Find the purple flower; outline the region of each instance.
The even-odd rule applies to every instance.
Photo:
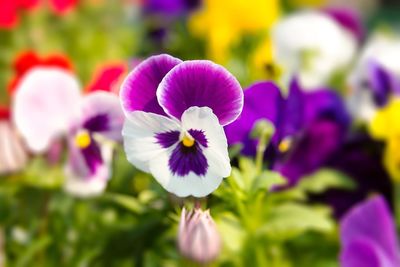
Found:
[[[276,127],[269,151],[273,150],[273,168],[279,171],[289,179],[290,184],[294,184],[302,176],[315,170],[325,162],[342,141],[345,131],[349,125],[350,119],[340,98],[334,91],[326,89],[319,89],[308,92],[303,92],[295,78],[290,85],[288,98],[284,98],[276,85],[271,82],[264,82],[253,85],[244,92],[245,98],[244,110],[238,120],[225,128],[229,144],[243,143],[242,153],[248,156],[255,156],[257,141],[251,139],[249,135],[256,121],[260,119],[267,119]]]
[[[201,1],[202,0],[167,0],[169,1],[161,0],[145,0],[143,4],[144,4],[144,7],[145,11],[151,14],[158,14],[166,16],[175,16],[184,14],[196,8],[200,5]]]
[[[202,263],[206,263],[211,261],[219,255],[221,248],[221,243],[220,236],[217,230],[216,225],[211,216],[209,210],[203,211],[201,209],[197,208],[187,213],[184,207],[182,210],[178,236],[178,243],[179,249],[184,256],[197,262]]]
[[[395,267],[400,265],[400,253],[398,241],[396,235],[396,228],[390,211],[384,199],[380,196],[376,196],[356,206],[346,215],[341,222],[340,236],[341,236],[342,249],[340,255],[341,267]]]
[[[89,196],[101,193],[105,188],[110,175],[110,169],[112,145],[112,141],[120,141],[123,121],[123,113],[120,106],[118,97],[111,93],[97,91],[84,96],[81,95],[79,83],[74,75],[62,69],[50,67],[37,67],[28,72],[21,81],[15,95],[13,109],[15,124],[32,152],[41,153],[46,151],[61,138],[67,138],[69,156],[65,171],[67,177],[65,187],[68,192],[80,196]]]
[[[233,122],[240,114],[243,104],[243,94],[239,83],[229,72],[222,67],[209,61],[201,60],[183,61],[165,54],[151,57],[140,64],[129,74],[122,86],[120,94],[123,109],[126,115],[126,119],[123,132],[125,150],[128,160],[139,169],[151,173],[166,190],[182,197],[190,195],[200,197],[208,195],[218,187],[224,177],[229,176],[231,168],[227,150],[227,142],[222,126]]]

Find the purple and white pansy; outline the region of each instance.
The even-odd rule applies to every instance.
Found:
[[[35,153],[42,153],[47,151],[62,138],[67,139],[68,153],[68,159],[65,168],[66,177],[65,190],[70,193],[82,197],[100,194],[105,188],[111,172],[110,167],[113,146],[113,142],[121,141],[121,131],[124,117],[118,98],[115,94],[101,91],[96,91],[86,95],[81,95],[79,82],[73,74],[63,69],[51,67],[36,67],[27,73],[21,81],[14,97],[13,110],[15,124],[26,142],[29,149]]]
[[[192,196],[201,197],[208,195],[218,187],[223,178],[230,175],[231,168],[223,126],[232,122],[240,115],[243,105],[243,94],[241,86],[234,76],[221,66],[206,60],[183,61],[168,55],[164,54],[150,57],[135,68],[128,76],[122,86],[120,94],[122,105],[126,118],[122,133],[124,141],[124,145],[128,160],[140,170],[151,173],[160,184],[168,191],[180,197]]]

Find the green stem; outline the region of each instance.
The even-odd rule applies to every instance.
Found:
[[[396,182],[394,184],[394,195],[393,197],[395,211],[394,209],[396,224],[396,225],[400,227],[400,183]]]
[[[255,158],[256,168],[258,173],[261,173],[263,166],[264,157],[265,151],[267,147],[269,136],[267,133],[264,133],[260,136],[259,141],[257,147],[256,160]]]

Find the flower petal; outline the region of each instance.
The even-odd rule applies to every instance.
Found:
[[[100,156],[101,161],[96,160],[96,165],[90,165],[93,161],[87,159],[91,157],[84,153],[73,144],[72,140],[69,141],[69,157],[68,162],[64,169],[66,177],[64,188],[68,193],[78,197],[92,197],[100,194],[106,189],[107,182],[111,174],[112,146],[105,144],[100,145],[96,144],[96,148],[100,154],[94,157]]]
[[[213,112],[218,118],[221,125],[226,125],[234,121],[241,113],[243,106],[243,93],[240,85],[234,76],[221,66],[206,60],[195,60],[191,61],[186,61],[173,68],[164,78],[157,89],[157,98],[159,103],[167,114],[180,120],[182,115],[188,108],[195,106],[211,108]]]
[[[396,234],[396,228],[390,211],[383,197],[379,196],[376,196],[355,207],[345,216],[341,222],[341,230],[340,232],[342,244],[344,251],[353,241],[361,239],[365,239],[369,240],[374,244],[381,249],[388,259],[394,263],[388,266],[398,266],[394,264],[400,262],[400,255],[399,246]]]
[[[172,120],[167,117],[156,114],[139,111],[135,111],[127,115],[122,132],[124,142],[124,146],[128,161],[132,163],[136,167],[143,171],[148,172],[150,171],[149,166],[149,161],[153,158],[165,152],[171,144],[177,142],[178,140],[174,142],[169,141],[166,147],[166,142],[162,142],[158,136],[163,133],[180,131],[180,127],[176,121]]]
[[[34,152],[42,152],[46,150],[54,138],[66,133],[78,116],[80,107],[80,87],[76,77],[66,71],[56,68],[34,68],[25,75],[19,84],[14,98],[13,109],[14,121],[17,128],[26,141],[29,148]]]
[[[160,184],[168,191],[180,197],[185,197],[191,195],[197,197],[203,197],[214,191],[220,184],[223,178],[229,176],[231,171],[230,161],[228,154],[226,138],[224,134],[223,129],[219,124],[218,119],[208,107],[193,107],[185,111],[182,117],[182,126],[183,130],[187,131],[191,129],[203,130],[208,142],[208,147],[202,147],[202,152],[207,161],[208,167],[204,175],[198,175],[192,171],[185,176],[181,176],[172,172],[169,164],[174,148],[170,148],[161,153],[150,161],[150,171]]]
[[[245,155],[251,156],[256,154],[256,149],[257,141],[250,138],[250,133],[256,121],[260,119],[266,119],[270,121],[275,125],[277,125],[284,102],[282,95],[278,87],[272,82],[262,82],[251,85],[248,89],[244,90],[244,106],[241,114],[238,119],[229,125],[225,126],[225,131],[229,144],[232,145],[238,143],[242,143],[243,145],[242,153]]]
[[[393,263],[392,264],[380,247],[368,239],[357,239],[353,241],[341,252],[340,257],[341,267],[396,267]]]
[[[290,185],[296,184],[299,179],[305,175],[312,173],[328,161],[333,154],[337,151],[343,141],[344,135],[340,125],[334,122],[327,120],[320,120],[311,124],[299,137],[295,142],[292,149],[288,153],[284,155],[275,163],[274,168],[287,178]]]
[[[59,15],[62,15],[66,13],[76,6],[77,2],[77,0],[50,0],[50,5],[54,12]]]
[[[0,119],[0,175],[21,170],[26,164],[28,156],[24,146],[17,133],[13,127],[10,122]]]
[[[182,62],[181,60],[165,54],[161,55],[153,56],[145,60],[141,63],[131,72],[129,74],[121,86],[120,96],[123,110],[127,114],[133,111],[141,111],[150,112],[162,115],[166,114],[157,102],[156,94],[157,88],[164,77],[171,69]]]
[[[17,6],[15,2],[14,1],[4,0],[0,0],[0,28],[8,29],[12,29],[18,22]]]
[[[97,132],[95,133],[101,134],[108,138],[112,140],[118,141],[122,140],[121,132],[123,125],[124,119],[124,115],[121,108],[118,97],[115,94],[101,91],[97,91],[92,93],[91,93],[83,98],[82,109],[83,118],[82,123],[82,127],[92,132]]]

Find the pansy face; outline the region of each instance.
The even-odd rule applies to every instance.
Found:
[[[83,196],[97,194],[102,192],[110,175],[110,166],[112,151],[112,145],[111,141],[118,141],[121,139],[120,132],[122,128],[123,120],[123,114],[119,104],[118,97],[113,94],[104,92],[94,92],[84,97],[82,101],[82,118],[78,126],[73,127],[69,135],[68,141],[69,151],[69,163],[66,168],[66,172],[70,174],[65,185],[66,190],[77,195]],[[88,184],[91,186],[82,186],[82,184]]]
[[[146,172],[150,172],[165,189],[181,197],[192,195],[198,197],[206,196],[216,189],[221,182],[223,177],[229,176],[231,168],[227,148],[227,142],[222,126],[231,122],[239,116],[243,103],[243,94],[240,86],[234,77],[220,66],[208,61],[192,61],[182,62],[167,55],[151,57],[136,68],[127,78],[121,90],[121,101],[127,117],[123,130],[124,144],[128,160],[137,167]],[[138,94],[139,89],[147,98],[128,98]]]
[[[33,152],[40,153],[48,151],[52,144],[63,138],[67,139],[69,157],[65,169],[66,177],[65,188],[68,192],[80,196],[89,196],[101,193],[105,187],[110,174],[110,165],[112,153],[112,141],[121,141],[121,131],[124,118],[118,97],[112,93],[100,91],[96,91],[84,96],[81,95],[80,87],[74,75],[64,69],[53,67],[34,67],[23,76],[16,89],[14,101],[14,118],[17,128],[26,141],[28,146]]]

